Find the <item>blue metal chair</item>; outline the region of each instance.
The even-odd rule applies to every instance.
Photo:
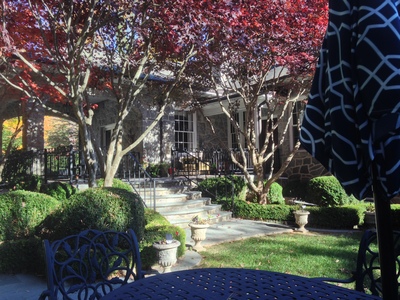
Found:
[[[377,234],[375,230],[366,230],[361,239],[359,246],[357,258],[356,269],[351,277],[347,279],[325,278],[314,278],[317,280],[321,280],[326,282],[341,283],[350,283],[355,282],[355,289],[364,292],[368,289],[373,295],[382,296],[382,284],[381,280],[379,256],[377,238]],[[400,270],[400,231],[394,231],[393,233],[396,261],[396,266],[397,270]],[[399,281],[400,271],[396,273],[397,278],[397,282]]]
[[[46,255],[47,289],[41,294],[39,299],[71,299],[86,300],[99,299],[109,292],[131,281],[142,279],[143,275],[141,268],[140,254],[137,239],[133,229],[126,232],[86,230],[78,234],[69,236],[51,243],[47,240],[44,241],[45,255]]]

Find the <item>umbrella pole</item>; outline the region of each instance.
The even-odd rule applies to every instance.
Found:
[[[398,299],[398,285],[396,275],[396,260],[394,250],[393,233],[391,217],[390,199],[387,198],[380,185],[377,178],[377,168],[374,164],[373,171],[373,183],[374,199],[376,215],[376,223],[378,244],[380,265],[381,267],[382,291],[384,300],[391,299]]]

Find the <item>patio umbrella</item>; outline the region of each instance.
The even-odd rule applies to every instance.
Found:
[[[347,192],[362,200],[373,191],[376,211],[377,231],[380,256],[383,297],[389,299],[397,299],[397,281],[390,212],[390,199],[399,194],[400,188],[400,17],[399,13],[400,3],[394,0],[329,0],[329,23],[320,53],[320,57],[304,115],[300,137],[303,147],[329,170],[341,183]]]

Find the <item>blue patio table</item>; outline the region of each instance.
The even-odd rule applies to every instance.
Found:
[[[102,298],[105,300],[140,299],[202,299],[209,300],[216,299],[220,300],[235,299],[345,299],[380,299],[379,297],[370,295],[308,278],[292,275],[274,272],[256,270],[233,268],[205,268],[203,269],[193,269],[168,273],[154,276],[130,283],[111,292]]]

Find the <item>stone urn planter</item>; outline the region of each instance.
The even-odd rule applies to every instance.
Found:
[[[188,224],[191,229],[191,238],[194,240],[195,244],[193,247],[193,250],[197,251],[201,251],[205,249],[204,248],[201,244],[202,241],[206,239],[206,233],[209,226],[209,224],[198,224],[193,222]]]
[[[171,267],[177,262],[177,250],[181,243],[179,241],[172,239],[174,240],[161,241],[153,243],[153,247],[156,251],[157,255],[158,263],[162,268],[163,266],[163,273],[167,273],[171,271]]]
[[[308,217],[310,213],[309,211],[305,210],[298,210],[294,211],[295,220],[296,224],[300,227],[296,230],[302,232],[306,232],[305,226],[308,222]]]

